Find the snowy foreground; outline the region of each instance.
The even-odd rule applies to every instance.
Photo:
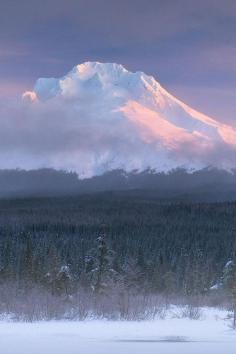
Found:
[[[205,310],[201,320],[192,320],[180,318],[169,318],[164,320],[160,320],[140,322],[112,322],[108,321],[60,322],[21,323],[9,322],[0,322],[0,354],[105,354],[155,354],[197,354],[201,353],[206,354],[236,354],[236,333],[231,329],[229,320],[226,320],[226,312],[222,312],[210,310]]]

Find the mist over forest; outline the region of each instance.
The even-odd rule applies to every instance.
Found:
[[[0,198],[30,197],[65,196],[72,196],[105,192],[122,195],[132,195],[150,198],[158,198],[163,201],[165,200],[186,201],[198,202],[203,201],[209,202],[226,201],[231,201],[236,199],[236,170],[229,171],[212,168],[207,168],[200,170],[190,172],[182,168],[178,168],[167,173],[159,173],[154,170],[149,169],[142,172],[135,171],[128,173],[122,170],[115,170],[107,172],[103,175],[82,179],[74,172],[50,169],[27,170],[0,170]]]

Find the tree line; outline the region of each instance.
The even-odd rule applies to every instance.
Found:
[[[65,316],[87,316],[95,311],[97,316],[119,316],[123,318],[138,317],[157,312],[170,301],[190,301],[197,306],[211,301],[211,305],[230,304],[226,292],[209,290],[221,279],[225,264],[230,260],[236,260],[236,203],[189,203],[161,202],[157,199],[143,196],[133,196],[122,193],[103,193],[77,197],[0,200],[0,313],[17,313],[21,316],[31,313],[34,318]],[[163,306],[157,307],[161,300]]]

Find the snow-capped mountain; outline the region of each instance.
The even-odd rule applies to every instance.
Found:
[[[198,168],[210,165],[226,168],[236,167],[235,159],[236,145],[236,131],[230,126],[219,122],[191,108],[170,94],[152,77],[142,72],[130,72],[121,65],[111,63],[87,62],[77,66],[62,78],[44,78],[38,79],[33,90],[23,94],[24,100],[32,102],[39,109],[45,109],[50,112],[56,109],[58,116],[59,126],[63,125],[64,130],[60,130],[61,138],[64,142],[65,151],[70,144],[74,147],[68,156],[64,154],[56,158],[59,167],[72,167],[82,174],[95,174],[111,168],[142,169],[149,167],[165,170],[181,166]],[[51,164],[55,167],[55,157]]]

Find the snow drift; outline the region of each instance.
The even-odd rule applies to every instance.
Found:
[[[0,168],[13,168],[17,167],[28,168],[50,167],[75,170],[82,176],[89,176],[102,173],[107,170],[122,168],[128,171],[135,169],[142,170],[151,167],[163,172],[181,166],[187,168],[202,168],[210,165],[225,169],[236,168],[236,131],[230,126],[219,122],[194,110],[170,94],[152,77],[140,72],[130,73],[122,65],[107,63],[87,62],[77,66],[65,76],[59,79],[53,78],[38,78],[33,91],[24,92],[22,102],[6,103],[2,104],[0,110],[1,129],[0,134]]]
[[[200,321],[195,321],[183,318],[169,318],[162,320],[132,322],[96,321],[77,322],[59,321],[32,323],[22,323],[0,322],[0,336],[2,353],[9,354],[50,354],[54,353],[61,354],[67,353],[74,354],[80,353],[87,354],[95,353],[100,354],[116,353],[123,354],[135,353],[140,354],[146,353],[153,354],[159,353],[166,354],[174,353],[177,354],[190,354],[209,353],[220,354],[225,353],[230,354],[234,354],[236,341],[235,335],[232,330],[228,327],[228,321],[224,321],[226,312],[213,309],[203,309],[204,313],[204,318]]]

